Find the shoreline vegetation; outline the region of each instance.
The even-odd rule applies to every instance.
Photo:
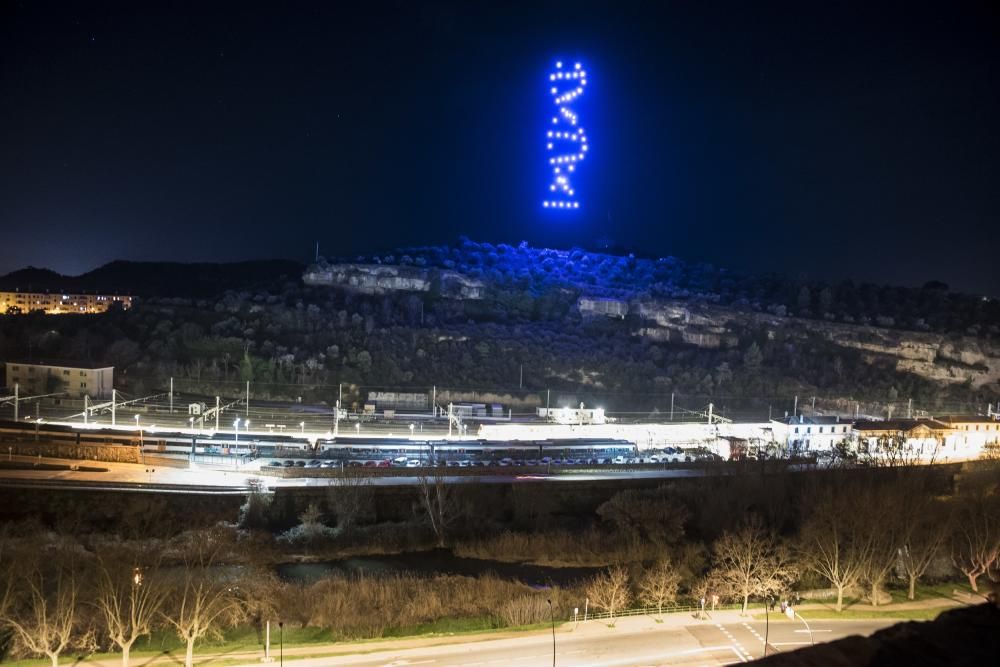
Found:
[[[747,474],[603,488],[540,486],[444,485],[429,477],[409,492],[379,491],[363,480],[310,494],[286,494],[252,485],[241,506],[199,516],[177,497],[102,499],[100,508],[76,496],[45,495],[50,511],[36,513],[40,499],[22,499],[17,509],[34,518],[0,524],[0,592],[0,653],[5,659],[44,656],[55,666],[63,656],[112,652],[128,667],[130,651],[171,650],[190,667],[197,656],[240,641],[261,644],[266,622],[283,621],[286,641],[345,642],[415,634],[465,632],[530,627],[586,609],[611,627],[628,609],[660,614],[706,601],[733,608],[747,619],[760,612],[764,599],[790,600],[814,617],[852,618],[863,612],[886,618],[928,618],[955,601],[952,591],[984,595],[1000,567],[1000,467],[986,463],[953,471],[918,465],[827,470],[789,474]],[[349,554],[359,561],[395,552],[381,571],[334,573],[313,579],[280,578],[275,563],[310,564]],[[503,564],[526,562],[598,568],[573,578],[525,574],[519,582]],[[490,559],[466,572],[435,572],[433,562],[467,558]]]

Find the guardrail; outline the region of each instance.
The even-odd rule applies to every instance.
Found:
[[[585,620],[597,620],[645,615],[654,616],[664,614],[686,612],[690,613],[703,611],[699,605],[694,605],[676,606],[664,606],[660,611],[656,606],[631,608],[617,611],[613,614],[607,612],[588,612]],[[741,609],[741,605],[737,603],[715,605],[714,610],[707,604],[704,611],[709,613],[716,611]]]

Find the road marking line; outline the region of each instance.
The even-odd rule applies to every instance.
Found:
[[[801,642],[769,642],[769,645],[774,646],[790,646],[811,645],[813,642],[803,641]]]
[[[830,633],[833,631],[830,629],[816,629],[811,631],[813,634],[820,633]],[[808,630],[796,629],[798,630],[794,630],[795,633],[808,633]]]

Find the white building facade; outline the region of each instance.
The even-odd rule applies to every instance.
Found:
[[[6,384],[10,390],[17,384],[21,396],[61,393],[70,398],[106,398],[111,396],[113,385],[113,366],[108,366],[67,362],[16,362],[6,362]]]

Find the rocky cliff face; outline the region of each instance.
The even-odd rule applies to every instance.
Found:
[[[485,291],[482,283],[457,272],[392,265],[362,264],[338,264],[334,265],[315,265],[308,268],[303,275],[303,281],[306,285],[335,287],[370,294],[381,294],[398,291],[430,292],[436,277],[440,279],[440,295],[447,298],[466,299],[481,299]]]
[[[642,324],[637,331],[638,335],[659,341],[681,343],[710,348],[737,347],[740,343],[739,333],[749,328],[766,329],[773,335],[777,330],[800,336],[819,335],[838,346],[860,351],[869,363],[886,359],[893,361],[898,371],[912,373],[933,381],[948,383],[968,383],[975,388],[991,385],[1000,385],[1000,347],[996,343],[966,336],[951,336],[826,322],[743,311],[724,307],[679,301],[639,301],[628,308],[638,315]]]

